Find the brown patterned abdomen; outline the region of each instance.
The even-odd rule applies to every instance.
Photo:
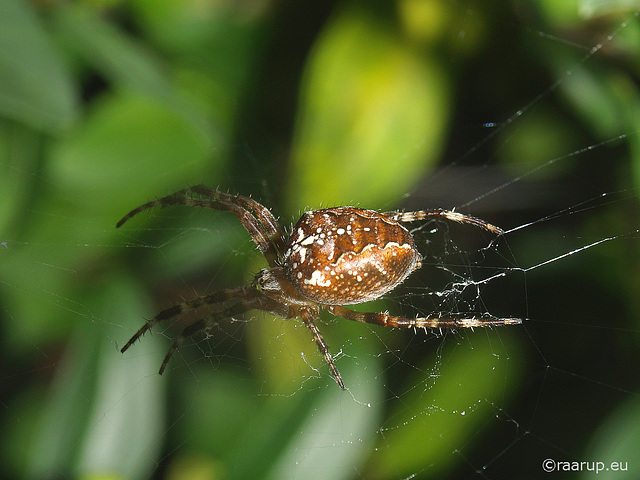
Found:
[[[420,256],[416,249],[409,231],[400,224],[374,211],[348,207],[339,207],[305,213],[294,227],[283,258],[283,267],[290,281],[302,295],[315,302],[323,304],[343,305],[361,303],[375,299],[395,288],[419,265]]]

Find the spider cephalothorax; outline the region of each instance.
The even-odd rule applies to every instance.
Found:
[[[410,232],[401,224],[436,217],[477,226],[499,235],[502,230],[482,220],[447,210],[425,210],[410,212],[379,212],[351,207],[337,207],[303,213],[287,239],[273,215],[267,208],[250,198],[224,193],[201,185],[182,190],[172,195],[145,204],[133,210],[117,223],[117,228],[141,211],[157,206],[182,205],[230,211],[235,214],[265,257],[270,267],[258,272],[251,285],[217,292],[175,305],[161,312],[145,324],[122,348],[122,353],[156,323],[207,305],[217,305],[216,311],[186,327],[170,348],[160,368],[162,374],[171,356],[186,338],[221,321],[254,309],[267,311],[285,318],[299,317],[305,323],[339,386],[346,388],[327,346],[315,323],[321,308],[348,320],[398,327],[443,328],[519,324],[521,319],[481,316],[434,316],[410,318],[397,317],[382,313],[363,313],[353,311],[342,306],[371,301],[394,289],[419,267],[421,258]]]

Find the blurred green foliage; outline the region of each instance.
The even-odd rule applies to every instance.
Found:
[[[590,323],[601,329],[610,308],[593,291],[615,299],[616,328],[607,331],[605,354],[616,352],[608,377],[591,371],[602,357],[564,365],[565,342],[575,331],[556,330],[548,345],[532,324],[529,336],[543,358],[541,362],[510,329],[407,347],[408,335],[327,318],[322,325],[349,390],[337,388],[301,323],[257,314],[243,329],[237,321],[212,332],[213,339],[181,349],[162,378],[155,374],[174,328],[148,335],[123,357],[118,350],[145,318],[185,297],[246,282],[264,264],[233,217],[209,212],[173,211],[146,213],[117,231],[114,224],[125,212],[151,199],[200,183],[256,197],[281,214],[286,225],[303,209],[344,203],[393,210],[410,191],[421,201],[430,187],[440,188],[445,208],[472,202],[513,226],[559,211],[542,195],[516,191],[493,206],[472,199],[524,174],[535,189],[576,177],[589,186],[573,206],[607,192],[622,192],[631,202],[599,205],[582,218],[510,239],[510,255],[530,266],[577,247],[566,239],[600,239],[638,229],[637,189],[640,184],[640,95],[638,90],[640,24],[625,2],[457,2],[409,0],[298,5],[292,2],[173,0],[0,1],[0,274],[3,404],[0,478],[166,479],[271,478],[449,478],[470,473],[464,469],[496,458],[509,467],[522,461],[515,447],[524,432],[497,437],[504,410],[543,417],[551,400],[568,406],[573,393],[552,385],[551,365],[598,384],[621,385],[615,393],[627,398],[635,387],[625,369],[638,358],[637,336],[640,307],[637,242],[617,242],[589,263],[557,262],[546,273],[530,272],[523,298],[521,277],[498,298],[504,314],[561,319],[564,326]],[[587,432],[577,447],[597,459],[633,460],[630,446],[638,435],[638,402],[605,398],[594,411],[579,405],[570,429],[580,424]],[[453,170],[460,165],[480,165],[461,183],[424,184],[428,174],[441,164]],[[544,421],[537,436],[555,439],[528,453],[535,477],[547,444],[566,445]],[[585,327],[572,353],[583,360],[604,341]],[[487,166],[504,175],[488,186],[478,179]],[[531,385],[526,379],[542,370],[549,386]],[[479,194],[459,192],[465,184],[480,188]],[[514,478],[496,467],[490,478]],[[384,310],[390,306],[377,302],[364,310]],[[600,144],[595,160],[587,147]],[[499,129],[475,128],[496,121]]]

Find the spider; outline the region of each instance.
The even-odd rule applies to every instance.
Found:
[[[432,218],[438,218],[475,226],[497,235],[504,233],[501,229],[480,219],[449,210],[436,209],[406,212],[402,211],[379,212],[347,206],[305,212],[293,228],[291,235],[287,237],[270,210],[253,199],[198,185],[137,207],[117,222],[117,228],[139,213],[152,207],[178,205],[234,212],[270,266],[258,272],[250,285],[218,291],[180,303],[162,311],[142,326],[121,349],[122,354],[141,336],[158,323],[205,306],[216,306],[215,311],[187,326],[171,345],[160,367],[159,374],[163,373],[172,355],[187,338],[216,324],[220,321],[254,310],[266,311],[286,319],[299,317],[308,328],[335,380],[342,390],[346,388],[327,345],[315,323],[321,309],[348,320],[393,327],[442,328],[466,328],[520,324],[522,320],[514,318],[497,318],[485,315],[462,318],[437,314],[425,317],[405,318],[382,313],[360,313],[343,306],[363,303],[376,299],[396,288],[414,271],[421,266],[421,258],[411,234],[402,224]]]

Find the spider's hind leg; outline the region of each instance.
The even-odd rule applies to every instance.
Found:
[[[315,324],[313,316],[310,314],[303,313],[301,316],[305,324],[312,333],[314,342],[317,344],[318,348],[329,368],[336,382],[337,382],[341,389],[345,390],[345,385],[339,372],[335,365],[334,360],[322,335],[318,328]]]
[[[247,287],[240,287],[232,289],[222,290],[209,295],[202,296],[170,307],[162,311],[142,326],[128,341],[121,350],[122,353],[129,349],[136,341],[156,324],[207,305],[214,305],[235,298],[253,298],[257,292],[253,288]]]
[[[162,375],[170,359],[174,353],[186,339],[217,324],[221,321],[241,314],[258,307],[258,302],[251,299],[247,299],[220,311],[212,314],[193,323],[184,328],[180,335],[175,339],[167,353],[159,370],[159,374]]]
[[[169,361],[173,354],[184,341],[187,338],[213,325],[209,325],[204,319],[201,319],[190,325],[184,329],[179,337],[173,342],[164,359],[159,370],[159,375],[162,375]]]
[[[385,326],[404,328],[423,328],[432,329],[455,328],[472,328],[499,326],[522,324],[522,319],[516,318],[500,318],[485,314],[474,314],[454,316],[455,315],[447,316],[436,315],[424,317],[411,317],[411,318],[392,316],[385,313],[365,312],[359,312],[351,310],[339,305],[332,305],[324,307],[330,312],[335,315],[346,319],[363,323],[367,323]]]

